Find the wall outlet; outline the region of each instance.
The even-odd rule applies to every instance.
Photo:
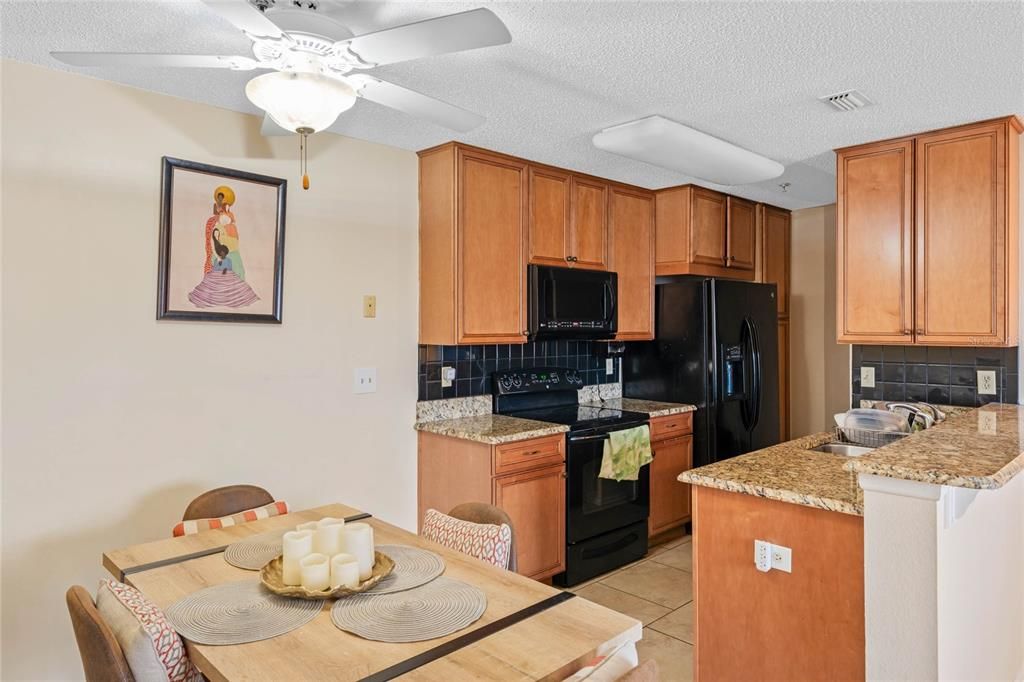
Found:
[[[606,375],[610,376],[614,374],[615,364],[615,360],[612,358],[606,358]]]
[[[364,295],[363,300],[363,318],[376,318],[376,299],[375,295]]]
[[[454,367],[446,366],[442,366],[440,371],[441,385],[442,388],[451,387],[456,377],[456,370]]]
[[[979,409],[978,414],[978,429],[979,433],[987,435],[996,435],[998,432],[998,425],[996,413]]]
[[[376,367],[369,367],[367,368],[356,368],[354,374],[354,386],[353,393],[360,394],[371,393],[376,392],[377,386]]]
[[[977,393],[980,395],[997,395],[996,382],[996,372],[993,370],[977,370]]]
[[[754,540],[754,559],[757,570],[763,572],[767,572],[771,570],[772,566],[772,544],[765,541],[759,540]]]
[[[862,388],[871,388],[875,387],[875,372],[874,367],[862,366],[861,369],[861,384]]]
[[[785,572],[792,573],[792,552],[791,548],[772,544],[771,552],[772,556],[771,561],[771,568]]]

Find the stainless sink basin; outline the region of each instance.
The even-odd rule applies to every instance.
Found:
[[[811,449],[815,451],[842,455],[846,456],[857,457],[871,452],[873,448],[845,443],[837,443],[833,442],[823,444]]]

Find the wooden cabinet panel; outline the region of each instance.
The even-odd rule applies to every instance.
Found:
[[[652,442],[653,461],[650,465],[650,501],[649,534],[652,536],[678,526],[690,518],[690,485],[681,483],[677,479],[679,474],[692,467],[692,435],[685,436]]]
[[[778,361],[779,397],[780,443],[789,440],[789,436],[790,372],[789,352],[790,336],[790,324],[789,319],[781,318],[778,321]]]
[[[526,204],[526,164],[498,156],[459,148],[459,203],[458,256],[459,270],[458,287],[459,343],[486,343],[521,342],[525,340],[525,272],[523,252]]]
[[[608,269],[608,185],[573,175],[571,183],[571,217],[570,256],[574,259],[571,264],[578,267],[601,269]]]
[[[547,437],[496,445],[494,449],[494,474],[501,474],[530,469],[545,465],[552,465],[564,462],[564,456],[565,437],[561,434]]]
[[[755,262],[756,219],[756,203],[730,196],[727,199],[726,266],[732,269],[753,271]]]
[[[913,140],[907,139],[843,150],[838,153],[837,182],[837,334],[840,343],[910,343],[913,339],[913,223]]]
[[[1006,204],[1006,122],[998,122],[918,136],[916,140],[916,234],[915,329],[917,342],[950,345],[974,345],[1002,343],[1006,337],[1005,321],[1007,255]],[[1018,258],[1015,249],[1011,257]]]
[[[612,268],[618,275],[618,340],[648,340],[654,338],[654,199],[652,194],[613,186],[611,190],[610,207],[610,228],[613,242],[612,251]]]
[[[529,262],[544,265],[565,266],[567,262],[570,234],[570,174],[531,166],[529,172]]]
[[[556,465],[524,473],[501,476],[494,479],[494,504],[508,513],[514,526],[517,549],[518,572],[528,577],[539,579],[564,571],[565,543],[564,524],[566,490],[563,465]]]
[[[726,197],[720,193],[698,187],[693,187],[689,240],[689,254],[690,262],[725,267],[727,255],[726,236]]]
[[[789,292],[791,216],[789,212],[769,206],[762,206],[760,225],[761,231],[760,275],[759,281],[776,284],[778,313],[780,317],[789,316]]]

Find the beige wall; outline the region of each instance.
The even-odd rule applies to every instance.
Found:
[[[412,427],[416,397],[417,163],[414,153],[330,135],[312,139],[311,191],[300,190],[294,138],[261,139],[258,118],[86,78],[4,61],[2,103],[3,478],[2,483],[3,679],[68,679],[82,675],[62,595],[75,582],[95,590],[103,550],[167,536],[190,498],[205,489],[234,482],[257,482],[298,508],[341,500],[408,528],[415,525],[415,439]],[[160,203],[160,159],[165,154],[289,179],[282,326],[155,321],[157,238]],[[376,365],[380,391],[370,395],[352,395],[353,368]],[[372,292],[378,296],[378,318],[361,318],[361,296]]]
[[[837,344],[835,330],[836,283],[835,278],[835,204],[794,211],[792,215],[791,256],[791,325],[790,372],[791,389],[790,416],[791,436],[795,438],[831,428],[833,414],[849,407],[849,346]]]

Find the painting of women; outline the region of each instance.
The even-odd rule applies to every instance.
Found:
[[[280,323],[284,214],[286,182],[281,179],[191,162],[164,158],[164,210],[162,215],[160,292],[158,298],[158,319],[174,319]]]

